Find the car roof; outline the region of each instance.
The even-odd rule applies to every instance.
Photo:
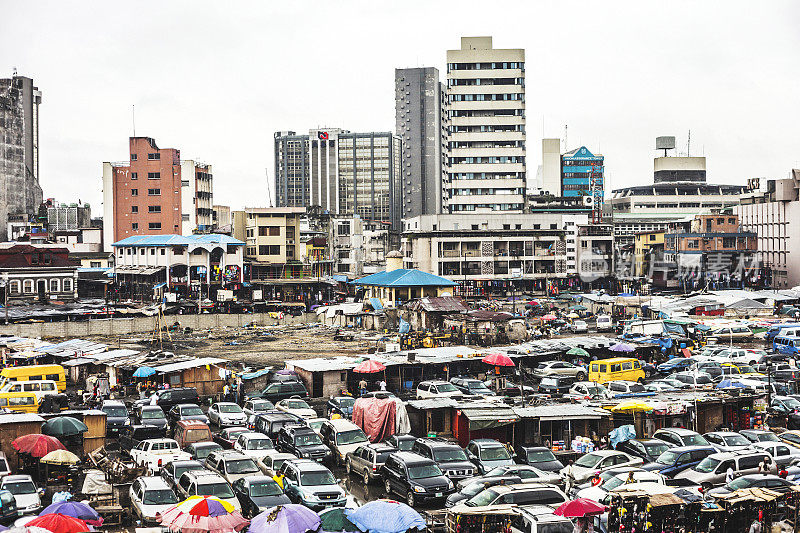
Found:
[[[419,438],[415,440],[422,444],[427,445],[431,447],[444,447],[444,446],[452,448],[453,447],[460,448],[460,446],[456,443],[442,440],[434,438]]]
[[[249,484],[260,482],[271,481],[275,482],[272,477],[264,475],[252,475],[244,478],[244,483]]]
[[[104,400],[101,405],[110,405],[121,406],[125,406],[124,402],[117,400]]]
[[[693,435],[698,433],[694,431],[689,429],[683,428],[662,428],[656,431],[660,431],[671,432],[678,434],[679,435]]]
[[[537,483],[522,483],[518,484],[514,484],[496,485],[489,488],[496,491],[500,494],[504,494],[509,492],[525,490],[531,489],[534,490],[548,489],[553,490],[561,490],[556,486],[551,484]]]
[[[315,460],[298,458],[286,461],[301,469],[305,470],[330,471],[327,467],[314,461]]]
[[[733,431],[712,431],[705,434],[703,435],[707,435],[711,434],[721,436],[742,436],[738,433]]]
[[[197,420],[192,419],[188,420],[178,420],[177,425],[184,427],[199,426],[203,426],[208,427],[206,423],[201,420]]]
[[[707,445],[689,445],[685,446],[679,446],[673,447],[666,451],[684,453],[682,452],[701,450],[717,450],[713,446]]]
[[[212,477],[224,481],[224,479],[221,475],[216,473],[209,470],[190,470],[183,473],[181,477],[188,476],[197,480],[201,478],[205,478]]]
[[[596,456],[603,456],[624,455],[628,455],[623,452],[618,451],[614,450],[594,450],[596,451],[590,452],[590,453]]]
[[[138,479],[143,484],[146,489],[167,489],[171,488],[164,479],[159,476],[145,476]]]
[[[393,446],[384,442],[379,442],[375,443],[370,443],[365,446],[376,451],[385,451],[392,450],[396,451],[398,449]]]
[[[215,442],[209,441],[203,441],[201,442],[195,442],[188,445],[187,447],[192,447],[195,449],[209,447],[221,448],[221,445]]]
[[[506,447],[501,443],[493,439],[484,438],[480,439],[474,439],[470,442],[482,447],[485,446]]]
[[[441,380],[428,380],[420,382],[420,385],[424,384],[437,385],[444,384],[448,384],[448,382]]]
[[[233,402],[214,402],[214,405],[219,405],[217,406],[226,405],[234,405],[238,407],[238,404],[237,404]]]
[[[753,455],[762,455],[766,452],[759,452],[752,450],[742,449],[744,450],[738,450],[727,452],[720,452],[712,454],[709,457],[722,460],[727,459],[738,457]]]
[[[360,429],[359,426],[348,420],[343,418],[337,419],[327,420],[326,423],[330,424],[334,429],[339,430],[343,430]]]
[[[393,456],[405,463],[435,463],[432,460],[412,452],[404,451],[400,451],[393,453]]]
[[[199,407],[197,404],[193,403],[182,403],[175,406],[180,409],[181,409],[189,407]]]
[[[32,477],[30,475],[24,474],[14,474],[16,475],[11,475],[5,476],[2,480],[2,482],[9,481],[32,481]]]

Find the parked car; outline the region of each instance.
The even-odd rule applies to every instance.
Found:
[[[169,508],[178,503],[179,499],[171,487],[161,477],[147,476],[135,479],[129,489],[132,515],[140,520],[145,527],[158,525],[160,521],[160,515]]]
[[[556,485],[563,485],[563,480],[558,472],[549,472],[541,470],[529,465],[513,465],[498,466],[481,476],[463,479],[456,484],[459,488],[475,481],[484,481],[511,476],[520,478],[520,483],[542,483]]]
[[[589,479],[597,472],[602,472],[609,469],[630,466],[640,467],[643,463],[643,459],[637,457],[633,457],[625,453],[612,450],[596,450],[596,451],[585,454],[573,463],[572,467],[573,473],[576,483],[581,483]],[[561,476],[566,476],[566,467],[560,471]]]
[[[385,442],[390,446],[395,448],[399,451],[411,451],[413,447],[413,443],[417,440],[413,435],[408,434],[404,434],[400,435],[396,434],[388,438]]]
[[[315,511],[330,507],[343,507],[346,503],[346,492],[338,485],[337,480],[330,470],[324,466],[314,461],[306,459],[298,459],[284,462],[279,471],[283,476],[284,491],[292,502],[301,504]]]
[[[662,375],[667,375],[684,370],[690,369],[698,360],[695,358],[690,358],[679,356],[680,357],[675,357],[665,362],[658,365],[657,368],[658,373]]]
[[[331,456],[331,451],[322,441],[321,437],[312,428],[301,426],[289,426],[281,429],[276,440],[276,447],[280,452],[293,454],[299,458],[305,458],[321,462],[327,459]]]
[[[776,475],[754,474],[739,476],[723,486],[711,489],[706,494],[712,498],[718,498],[729,494],[738,490],[753,488],[763,488],[782,493],[788,492],[796,483],[780,477]]]
[[[740,434],[752,442],[779,442],[780,440],[778,436],[771,431],[755,429],[749,429],[745,430],[740,430],[739,433]]]
[[[253,430],[255,417],[259,414],[271,412],[275,410],[274,404],[268,400],[264,399],[251,399],[244,402],[243,411],[247,417],[247,426]]]
[[[456,482],[462,479],[473,477],[477,473],[477,469],[468,458],[464,450],[457,444],[437,439],[427,438],[418,438],[412,448],[412,452],[416,453],[421,456],[431,459],[438,464],[440,468],[448,478]]]
[[[155,405],[157,405],[167,412],[175,406],[183,404],[189,404],[200,405],[200,398],[196,388],[192,387],[178,387],[174,388],[156,390],[151,397],[134,401],[134,405],[153,405],[152,396],[155,396]]]
[[[419,503],[434,500],[442,500],[456,489],[453,482],[447,478],[436,463],[430,459],[408,452],[395,452],[388,457],[380,472],[384,482],[384,489],[387,497],[396,494],[404,496],[407,504],[412,507]]]
[[[496,485],[515,484],[523,482],[518,476],[501,476],[488,478],[480,477],[477,481],[469,479],[463,481],[464,485],[457,486],[457,491],[450,494],[445,501],[445,507],[450,508],[471,498],[486,489]]]
[[[7,475],[11,474],[11,470],[5,452],[0,451],[0,480]]]
[[[774,463],[780,466],[788,466],[800,463],[800,451],[797,447],[786,444],[782,442],[760,442],[751,444],[751,449],[765,452],[770,455]]]
[[[366,444],[359,446],[356,450],[347,453],[345,464],[347,474],[360,476],[364,484],[368,485],[370,481],[380,478],[380,471],[388,456],[399,450],[385,443],[377,443],[373,444]]]
[[[800,429],[800,401],[789,396],[773,396],[770,405],[775,414],[786,418],[787,429]]]
[[[222,476],[228,483],[232,483],[239,479],[254,475],[259,474],[260,470],[253,459],[235,450],[225,450],[211,453],[205,460],[205,465],[208,470],[215,472]]]
[[[314,417],[316,418],[310,418],[305,420],[306,426],[310,428],[319,434],[322,426],[328,418]]]
[[[306,401],[298,398],[291,398],[287,399],[281,400],[275,404],[276,410],[289,413],[304,419],[313,418],[317,417],[317,413],[312,409]]]
[[[292,454],[282,453],[278,452],[273,454],[272,454],[256,459],[256,463],[264,474],[271,477],[276,475],[284,462],[299,459]]]
[[[261,433],[255,432],[240,433],[233,445],[233,449],[254,459],[257,459],[276,452],[273,441],[267,436]]]
[[[178,443],[180,448],[184,448],[190,444],[202,442],[209,442],[213,441],[213,436],[208,425],[200,420],[181,420],[176,423],[173,428],[173,437]]]
[[[555,508],[569,500],[566,494],[558,487],[547,485],[518,484],[516,485],[499,485],[486,489],[464,503],[464,507],[480,507],[512,504],[523,506],[534,504],[551,506]],[[454,512],[461,506],[457,505],[453,508]]]
[[[165,481],[170,488],[175,488],[178,480],[183,473],[191,470],[206,471],[204,463],[198,460],[178,460],[174,461],[171,461],[162,466],[159,472],[160,477]]]
[[[257,415],[254,422],[254,430],[267,436],[274,440],[281,429],[285,426],[291,426],[304,425],[303,420],[293,415],[276,411],[274,412]]]
[[[568,396],[585,399],[599,399],[603,400],[612,398],[612,395],[608,389],[603,385],[586,381],[572,383],[567,393]]]
[[[162,408],[158,406],[143,405],[145,406],[135,406],[132,413],[132,423],[136,425],[147,425],[156,427],[162,430],[165,437],[168,424],[166,416]]]
[[[106,413],[106,436],[112,436],[117,435],[122,428],[131,425],[130,415],[124,403],[117,400],[104,400],[101,405],[100,409]]]
[[[714,383],[710,375],[703,372],[687,371],[685,372],[678,372],[671,375],[672,378],[677,380],[686,384],[691,388],[699,389],[700,388],[712,388]]]
[[[599,333],[599,331],[610,331],[614,329],[614,325],[613,320],[609,315],[597,315],[596,320],[596,329]]]
[[[632,381],[614,380],[606,383],[605,386],[613,397],[617,397],[621,395],[636,394],[643,392],[645,392],[645,386],[641,383]]]
[[[351,418],[355,401],[355,399],[351,396],[335,396],[330,398],[326,404],[325,412],[327,417],[329,418],[334,414],[338,414],[346,418]]]
[[[674,446],[674,445],[658,439],[647,438],[643,439],[632,439],[621,442],[616,446],[616,450],[626,453],[632,456],[641,458],[646,463],[656,461],[661,454]]]
[[[254,475],[246,478],[239,479],[232,484],[233,491],[241,505],[243,517],[251,518],[266,510],[279,505],[283,505],[291,503],[289,497],[285,495],[282,489],[275,480],[270,477],[264,476]]]
[[[369,442],[366,436],[361,428],[346,419],[336,419],[326,421],[320,429],[320,434],[324,443],[331,449],[333,462],[338,465],[343,465],[348,452],[354,451],[361,445]]]
[[[247,399],[254,399],[259,398],[268,400],[274,403],[284,399],[293,397],[297,397],[305,399],[309,398],[308,391],[302,383],[292,381],[290,382],[278,382],[270,383],[263,391],[249,394]]]
[[[16,504],[16,500],[13,494],[7,490],[0,489],[0,523],[4,525],[12,524],[19,516],[19,513]]]
[[[585,498],[596,502],[605,504],[608,503],[608,496],[610,491],[626,483],[640,483],[645,482],[666,485],[665,480],[663,476],[657,472],[645,471],[633,471],[626,473],[620,473],[613,476],[598,486],[591,486],[580,490],[575,494],[579,498]]]
[[[706,490],[724,483],[727,470],[732,467],[737,476],[758,473],[759,464],[769,455],[764,452],[759,452],[748,450],[733,452],[721,452],[710,455],[693,467],[678,474],[674,477],[681,479],[687,479],[702,486]]]
[[[577,381],[582,381],[586,380],[587,372],[585,368],[573,364],[565,361],[550,361],[539,363],[533,371],[533,374],[537,376],[551,376],[555,375],[572,377]]]
[[[196,404],[187,403],[173,406],[167,413],[169,425],[174,428],[176,423],[182,420],[197,420],[207,424],[209,423],[209,419],[203,412],[201,408]]]
[[[512,533],[568,533],[572,531],[573,525],[571,519],[555,515],[551,506],[541,505],[525,505],[527,506],[517,508],[517,516],[514,520],[512,527]]]
[[[733,326],[731,327],[723,327],[715,329],[708,333],[706,338],[724,342],[734,339],[747,339],[752,337],[753,335],[752,331],[746,326]]]
[[[42,508],[41,498],[44,494],[44,489],[38,489],[30,475],[16,474],[18,475],[8,475],[0,481],[0,490],[9,491],[14,497],[18,514],[21,516],[29,514],[37,514]]]
[[[416,393],[417,398],[421,399],[425,398],[438,397],[459,396],[464,393],[448,381],[423,381],[417,386]]]
[[[183,451],[190,455],[193,460],[204,462],[208,455],[214,451],[223,450],[222,445],[212,441],[210,442],[198,442],[190,444],[182,449]]]
[[[720,363],[715,361],[703,361],[697,363],[693,368],[700,372],[707,374],[714,382],[720,381],[724,376],[723,369]]]
[[[667,477],[673,477],[677,474],[698,464],[708,456],[718,452],[714,447],[709,445],[705,446],[682,446],[674,447],[665,451],[653,462],[644,464],[642,468],[649,471],[656,471]]]
[[[507,448],[501,443],[492,439],[476,439],[469,442],[465,450],[468,458],[472,463],[476,465],[479,473],[484,474],[499,466],[514,465],[513,459]]]
[[[130,452],[130,456],[133,462],[138,466],[144,467],[148,472],[153,473],[157,472],[163,465],[169,462],[179,460],[189,460],[190,456],[186,453],[180,450],[178,444],[174,439],[150,439],[142,441],[133,449]]]
[[[572,386],[575,382],[575,378],[569,376],[555,375],[542,376],[537,386],[537,391],[542,394],[554,395],[563,395],[568,394]]]
[[[228,427],[230,428],[225,428],[213,436],[213,440],[219,444],[225,449],[232,449],[234,444],[240,435],[245,433],[249,433],[252,431],[244,427]]]
[[[247,423],[247,417],[239,405],[231,402],[216,402],[209,407],[208,416],[210,423],[214,424],[221,428],[230,427],[245,427]]]
[[[779,440],[791,446],[800,447],[800,430],[788,430],[777,435]]]
[[[213,496],[230,504],[238,511],[241,511],[241,506],[230,485],[224,478],[215,472],[207,471],[189,471],[183,473],[179,479],[176,492],[180,500],[184,500],[193,495],[206,496]]]
[[[120,430],[117,441],[119,446],[120,452],[125,455],[130,455],[130,451],[137,447],[139,443],[145,440],[163,438],[164,436],[162,430],[154,426],[133,425],[124,427]]]
[[[450,383],[452,384],[464,394],[477,395],[494,396],[495,392],[490,389],[480,380],[472,378],[460,377],[455,377],[450,379]]]
[[[657,430],[653,434],[653,439],[659,439],[677,446],[709,446],[710,444],[703,436],[696,432],[688,429],[680,428],[662,428]]]
[[[580,320],[574,320],[569,324],[568,329],[573,333],[584,333],[588,332],[588,325],[586,321]]]
[[[565,466],[555,456],[553,452],[548,448],[542,447],[519,446],[516,450],[516,459],[523,464],[529,465],[546,472],[558,472]]]
[[[703,436],[707,441],[719,451],[734,451],[747,448],[752,444],[750,441],[738,433],[726,431],[715,431],[713,432],[705,433]]]

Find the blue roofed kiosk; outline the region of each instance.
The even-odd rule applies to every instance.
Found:
[[[402,269],[402,255],[397,250],[386,255],[386,270],[352,281],[352,285],[365,288],[365,298],[379,298],[386,305],[395,307],[411,300],[423,297],[435,297],[440,296],[457,284],[452,281],[440,276],[414,269]]]

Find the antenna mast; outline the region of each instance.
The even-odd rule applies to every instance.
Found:
[[[136,104],[132,105],[132,119],[133,133],[133,137],[136,137],[135,128],[135,105]]]
[[[687,144],[687,157],[690,157],[690,148],[691,136],[691,132],[689,129],[688,133]]]

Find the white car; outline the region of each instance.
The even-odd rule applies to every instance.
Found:
[[[155,476],[137,478],[131,485],[129,492],[132,513],[146,526],[160,524],[157,516],[180,501],[172,489],[163,478]]]
[[[573,320],[573,322],[568,326],[571,332],[575,333],[588,332],[588,325],[585,321],[581,320]]]
[[[712,360],[721,363],[730,363],[738,365],[744,365],[756,363],[761,359],[762,354],[745,349],[739,348],[727,348],[720,351],[711,357]]]
[[[255,432],[243,433],[239,435],[233,445],[233,449],[253,459],[258,459],[271,454],[277,453],[274,447],[273,441],[266,434]]]
[[[238,404],[230,402],[215,402],[209,409],[207,415],[211,423],[216,424],[219,428],[240,426],[244,427],[247,423],[247,416]]]
[[[598,450],[585,454],[572,464],[572,468],[574,478],[577,484],[583,483],[591,478],[595,472],[602,472],[613,468],[632,467],[640,467],[643,463],[643,459],[631,456],[625,453],[612,450]],[[561,476],[566,478],[569,467],[569,465],[560,471]]]
[[[632,471],[623,473],[617,474],[598,486],[594,486],[582,489],[577,492],[577,497],[590,499],[599,503],[603,503],[603,501],[611,490],[628,483],[651,482],[661,484],[665,484],[664,476],[656,472],[644,471]]]
[[[275,407],[273,403],[264,399],[252,399],[245,402],[243,407],[243,411],[247,417],[247,421],[248,427],[252,428],[256,417],[259,414],[275,410]]]
[[[608,331],[613,330],[614,327],[613,320],[610,315],[598,315],[596,318],[596,327],[597,331]]]
[[[304,419],[317,418],[317,413],[310,407],[306,401],[298,398],[290,398],[279,401],[275,404],[275,408],[280,411],[294,415]]]
[[[294,460],[298,459],[295,455],[287,453],[280,453],[270,454],[256,460],[256,464],[264,474],[271,477],[275,476],[283,463],[288,460]]]
[[[766,441],[768,442],[761,442],[751,443],[750,447],[756,450],[768,453],[776,463],[781,466],[785,466],[794,465],[800,462],[800,449],[782,442]]]
[[[416,391],[418,399],[437,397],[460,396],[464,393],[451,383],[444,381],[422,381],[418,386]]]
[[[326,418],[322,418],[316,417],[318,418],[310,418],[305,420],[306,425],[307,425],[317,433],[320,434],[320,429],[322,425],[327,419]]]
[[[612,395],[608,389],[603,385],[595,382],[581,381],[573,384],[568,391],[567,396],[583,399],[611,399]]]
[[[13,494],[18,511],[18,515],[35,514],[42,510],[42,506],[41,497],[44,493],[44,489],[38,489],[30,475],[7,475],[0,483],[0,489],[7,490]]]
[[[191,460],[191,455],[185,452],[181,451],[176,441],[172,439],[148,439],[138,443],[130,452],[130,457],[135,464],[146,468],[148,472],[153,473],[158,472],[161,466],[173,461],[184,460]]]

